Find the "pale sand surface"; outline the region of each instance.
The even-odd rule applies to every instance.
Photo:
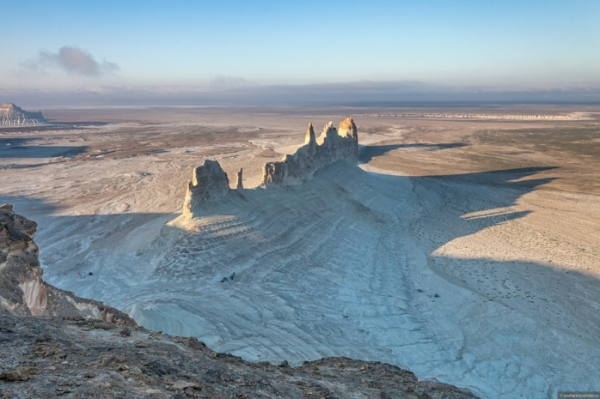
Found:
[[[255,360],[299,362],[323,356],[341,355],[392,363],[413,370],[417,375],[467,387],[483,397],[552,397],[559,390],[600,390],[596,372],[600,362],[600,109],[591,107],[508,107],[484,109],[223,109],[215,108],[42,110],[49,120],[78,123],[50,128],[0,129],[0,201],[13,203],[17,212],[39,222],[38,242],[47,282],[128,311],[142,324],[171,334],[196,335],[214,348]],[[353,115],[359,130],[361,170],[338,164],[317,174],[312,182],[293,188],[251,189],[260,183],[262,163],[278,159],[303,142],[307,122],[313,122],[317,132],[329,120],[336,122]],[[217,159],[231,178],[243,166],[246,191],[200,206],[193,224],[179,218],[186,183],[193,168],[208,158]],[[517,119],[519,115],[567,116],[584,111],[574,120]],[[507,116],[500,120],[476,118],[483,114]],[[235,272],[237,277],[223,284],[219,280]]]

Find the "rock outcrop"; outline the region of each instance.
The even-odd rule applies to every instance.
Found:
[[[43,271],[38,260],[38,248],[33,239],[37,227],[36,223],[14,213],[10,204],[0,205],[0,315],[11,314],[21,316],[57,316],[94,319],[132,326],[137,325],[129,316],[100,302],[77,297],[73,293],[58,289],[42,280]]]
[[[49,124],[43,116],[41,112],[33,112],[25,111],[14,104],[10,103],[0,104],[0,126],[5,126],[9,127],[16,126],[40,126]]]
[[[237,173],[236,185],[236,189],[239,190],[243,189],[243,170],[241,167],[240,169]]]
[[[322,167],[337,161],[346,161],[356,164],[358,157],[358,138],[356,126],[352,118],[348,118],[340,123],[338,130],[334,127],[332,121],[326,124],[321,135],[316,138],[312,124],[308,125],[304,144],[293,155],[285,155],[280,162],[268,162],[263,167],[263,173],[262,186],[296,185],[310,179],[316,171]],[[225,196],[229,191],[229,182],[226,174],[217,161],[205,160],[202,165],[193,170],[193,179],[188,184],[183,209],[184,214],[189,215],[197,205],[211,198],[217,198]],[[243,189],[242,175],[243,171],[241,168],[237,174],[236,189]]]
[[[291,367],[284,361],[278,367],[267,362],[251,363],[232,355],[213,351],[195,338],[174,337],[141,328],[118,327],[111,323],[100,323],[90,320],[64,320],[60,318],[42,318],[5,316],[0,319],[0,397],[6,398],[176,398],[391,398],[472,399],[476,397],[468,391],[447,384],[430,381],[419,381],[413,373],[388,364],[355,360],[347,358],[325,358]]]
[[[265,164],[263,168],[263,185],[267,186],[274,185],[284,185],[299,184],[303,181],[310,179],[319,168],[331,163],[342,160],[356,163],[358,156],[358,138],[356,126],[351,118],[346,118],[336,130],[331,121],[326,125],[321,135],[316,139],[312,124],[309,124],[305,139],[305,144],[293,154],[284,156],[280,162],[270,162]]]
[[[196,205],[211,198],[217,198],[225,196],[229,191],[229,181],[227,175],[223,170],[217,161],[209,160],[205,160],[202,165],[194,169],[192,181],[189,181],[184,202],[183,213],[186,214],[190,213]]]

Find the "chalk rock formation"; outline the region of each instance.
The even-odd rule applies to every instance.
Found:
[[[183,214],[189,214],[195,206],[211,198],[217,198],[225,196],[229,191],[229,181],[227,175],[223,170],[217,161],[209,160],[205,160],[202,165],[194,169],[192,181],[189,180],[183,208]]]
[[[358,157],[358,140],[357,129],[352,118],[348,118],[341,122],[337,130],[331,122],[326,125],[320,137],[316,138],[312,124],[308,125],[304,144],[292,155],[287,155],[279,162],[268,162],[263,167],[263,186],[299,184],[303,181],[310,179],[319,168],[337,161],[343,160],[356,164]],[[183,214],[190,214],[198,204],[212,198],[224,197],[229,191],[229,182],[226,174],[217,161],[206,160],[203,164],[195,169],[193,173],[193,180],[188,183],[183,209]],[[237,174],[236,189],[243,189],[242,175],[243,171],[241,168]]]
[[[39,126],[49,124],[40,112],[29,112],[24,110],[12,103],[0,104],[0,126]]]
[[[136,326],[135,322],[125,314],[100,302],[77,297],[73,293],[61,290],[47,283],[42,280],[43,271],[38,260],[38,248],[33,239],[37,227],[36,223],[14,213],[11,205],[0,205],[0,315],[10,314],[21,316],[27,315],[38,316],[60,316],[103,320],[125,325]]]
[[[287,155],[279,162],[270,162],[265,164],[263,168],[263,185],[285,185],[298,184],[305,180],[310,179],[319,168],[331,163],[342,160],[356,163],[358,158],[358,138],[356,126],[350,117],[341,122],[337,130],[331,121],[326,125],[321,135],[316,140],[312,124],[309,124],[305,139],[305,145],[301,147],[292,155]]]
[[[236,187],[236,189],[239,190],[243,189],[243,168],[239,168],[241,169],[237,172]]]

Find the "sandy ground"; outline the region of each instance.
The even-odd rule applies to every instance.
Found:
[[[470,389],[484,397],[553,397],[558,390],[600,390],[594,371],[600,364],[600,108],[508,107],[488,109],[221,109],[217,108],[44,110],[46,118],[70,124],[47,128],[0,129],[0,201],[13,203],[16,211],[39,223],[38,243],[47,282],[130,312],[142,325],[173,334],[196,336],[218,351],[227,351],[251,360],[288,361],[294,364],[324,356],[345,356],[388,362],[412,370],[421,378],[433,378]],[[262,165],[301,144],[308,121],[318,126],[354,115],[359,129],[361,169],[336,164],[302,186],[265,190],[258,187]],[[192,222],[179,218],[185,186],[193,168],[207,158],[218,159],[229,176],[243,166],[246,190],[199,207]],[[503,119],[486,119],[484,115],[503,115]]]

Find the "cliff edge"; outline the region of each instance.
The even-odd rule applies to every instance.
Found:
[[[136,326],[136,322],[124,313],[97,301],[80,298],[70,292],[62,290],[44,282],[42,278],[43,272],[38,259],[39,251],[33,239],[37,227],[36,223],[13,212],[12,205],[5,204],[0,206],[0,315],[33,316],[57,316],[101,320],[129,326]]]

